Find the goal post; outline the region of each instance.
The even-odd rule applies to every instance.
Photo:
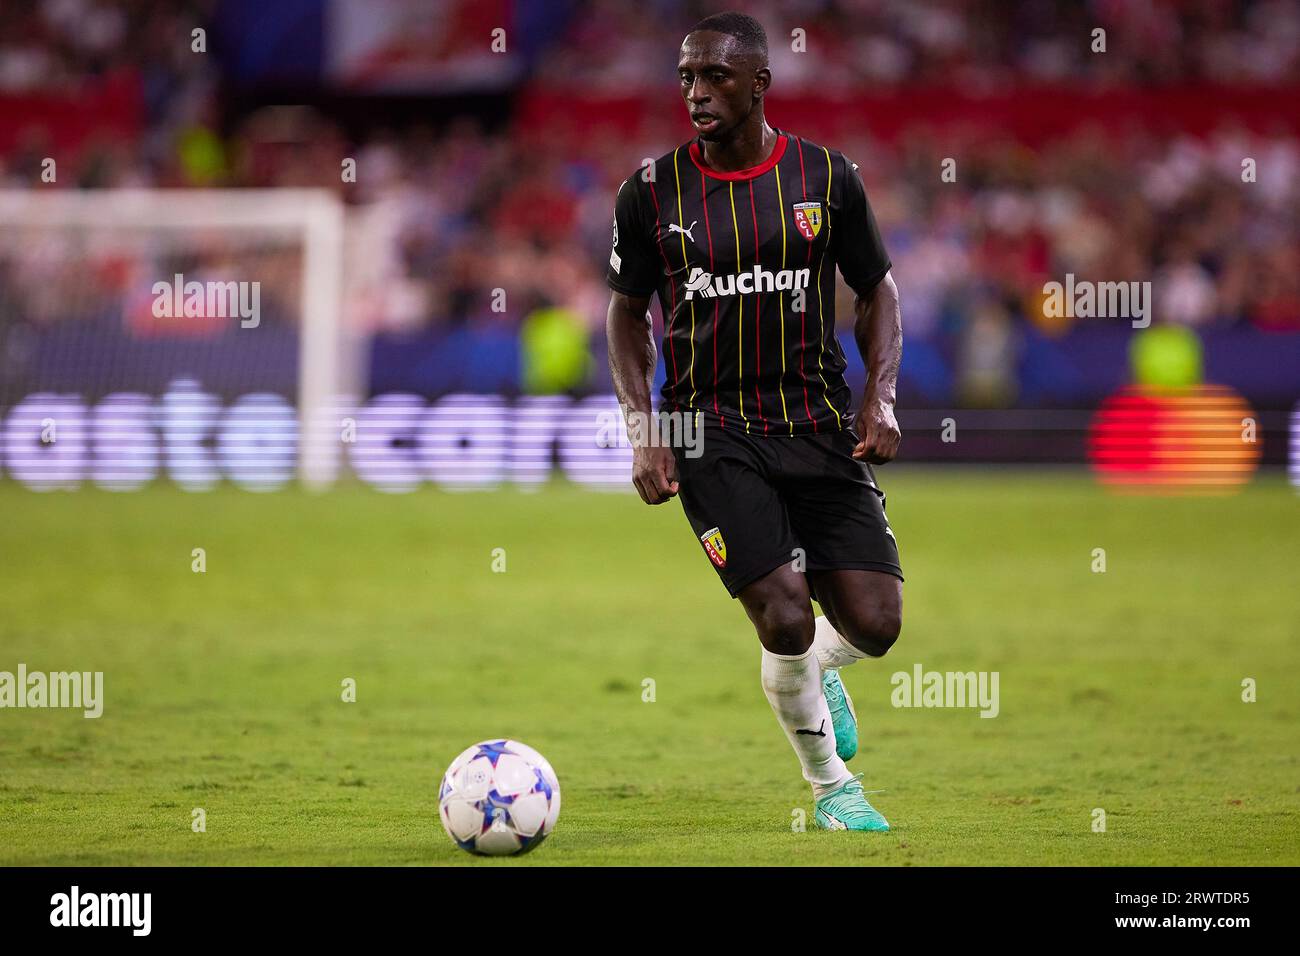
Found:
[[[37,283],[32,270],[48,270],[47,283],[66,284],[111,260],[114,268],[135,275],[134,289],[122,282],[123,296],[139,295],[140,286],[173,281],[173,263],[186,263],[223,286],[250,280],[261,298],[256,270],[260,250],[270,248],[279,262],[285,249],[296,247],[298,289],[277,297],[295,304],[297,339],[296,397],[298,478],[309,488],[327,487],[338,477],[342,460],[337,426],[329,410],[363,394],[359,350],[350,344],[344,325],[346,215],[343,203],[326,189],[134,189],[94,190],[0,190],[0,277],[16,288]],[[0,334],[24,325],[33,336],[60,321],[58,304],[49,307],[38,288],[25,296],[0,288]],[[14,383],[0,382],[0,406],[14,401]],[[110,305],[96,311],[92,303],[87,315],[125,315],[125,310]],[[55,288],[44,298],[57,300],[68,290]],[[95,296],[102,287],[97,275],[87,295]],[[245,344],[253,356],[260,344],[252,338]],[[172,333],[165,327],[150,333],[163,338]]]

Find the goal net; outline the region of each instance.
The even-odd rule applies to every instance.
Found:
[[[89,482],[114,489],[135,488],[161,477],[198,490],[228,479],[245,488],[270,490],[299,477],[310,486],[328,486],[340,472],[338,410],[364,395],[359,353],[342,322],[349,290],[367,267],[364,247],[345,249],[345,207],[323,190],[0,190],[0,471],[34,489],[73,488]]]

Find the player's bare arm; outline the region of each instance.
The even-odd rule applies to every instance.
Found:
[[[902,348],[901,310],[898,290],[891,273],[887,273],[870,293],[856,298],[854,336],[868,373],[861,406],[855,420],[860,440],[852,453],[853,457],[876,465],[889,462],[896,456],[902,436],[895,415],[896,387]]]
[[[629,295],[615,291],[611,296],[607,317],[608,358],[615,391],[624,413],[640,413],[647,421],[652,413],[651,393],[657,358],[652,325],[648,312],[649,298]],[[678,488],[675,459],[671,448],[647,445],[633,439],[633,482],[643,501],[649,504],[661,504],[677,494]]]

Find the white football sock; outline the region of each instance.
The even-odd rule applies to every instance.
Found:
[[[813,646],[822,669],[843,667],[869,656],[852,645],[839,633],[825,616],[818,616],[815,621],[815,628]]]
[[[761,671],[763,688],[770,704],[800,761],[805,779],[811,783],[818,797],[852,777],[845,764],[836,754],[834,730],[822,687],[822,671],[812,646],[804,654],[795,656],[776,655],[763,648]]]

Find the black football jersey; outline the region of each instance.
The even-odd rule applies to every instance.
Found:
[[[751,169],[722,173],[705,165],[698,140],[681,146],[638,171],[620,186],[615,205],[613,246],[606,278],[611,289],[633,296],[659,295],[665,320],[661,354],[667,367],[662,408],[713,415],[720,425],[758,435],[797,435],[839,430],[849,425],[851,393],[844,380],[845,356],[835,336],[835,270],[859,296],[871,292],[891,267],[856,166],[840,153],[779,130],[777,144],[768,159]]]

